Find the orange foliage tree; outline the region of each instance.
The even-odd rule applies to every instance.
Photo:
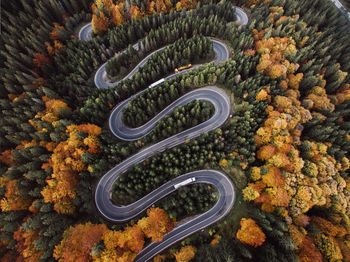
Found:
[[[38,250],[36,247],[34,243],[39,237],[39,230],[35,231],[31,230],[26,231],[22,231],[20,227],[18,230],[14,232],[13,236],[14,238],[17,242],[16,247],[17,251],[21,256],[21,258],[17,258],[16,262],[17,261],[34,262],[39,261],[44,252],[42,250]]]
[[[45,42],[45,44],[47,48],[48,54],[51,56],[57,53],[62,49],[64,48],[64,46],[60,41],[56,40],[54,40],[53,45],[49,44],[51,43]]]
[[[41,53],[34,53],[33,62],[36,66],[37,68],[41,68],[44,64],[52,64],[52,60],[51,62],[50,58],[46,57],[45,54]]]
[[[133,227],[128,226],[124,231],[114,231],[110,230],[105,232],[102,238],[104,242],[106,249],[102,252],[96,257],[94,257],[94,261],[106,261],[131,262],[142,249],[145,241],[144,238],[145,237],[141,229],[137,225],[131,226]]]
[[[242,218],[240,222],[241,227],[238,231],[236,235],[237,239],[239,239],[242,243],[252,245],[250,246],[256,247],[261,246],[265,241],[266,237],[264,233],[261,229],[255,222],[253,219],[250,219]]]
[[[173,229],[174,223],[163,209],[156,208],[147,209],[147,217],[140,219],[136,225],[125,227],[125,230],[114,231],[110,230],[105,231],[102,237],[106,248],[99,254],[93,257],[94,261],[99,262],[107,261],[128,262],[132,262],[136,256],[143,248],[145,241],[145,237],[152,238],[152,241],[161,241],[165,234]]]
[[[136,253],[138,253],[142,250],[144,243],[144,235],[141,229],[136,225],[135,225],[131,227],[127,227],[124,231],[109,231],[104,234],[103,237],[104,242],[107,249],[114,249],[118,247],[126,250],[130,250]]]
[[[311,216],[311,222],[318,227],[321,231],[330,236],[335,237],[343,238],[345,236],[349,234],[345,227],[343,225],[339,224],[335,224],[330,221],[320,217],[313,216],[312,218]]]
[[[14,160],[13,161],[12,150],[8,149],[10,150],[6,150],[1,153],[0,157],[0,161],[7,165],[7,166],[12,167],[10,166],[15,166],[16,164]]]
[[[142,230],[147,237],[152,239],[152,241],[158,242],[162,240],[165,234],[173,229],[174,225],[174,221],[170,219],[167,213],[163,210],[159,208],[152,208],[147,210],[147,213],[148,217],[142,218],[142,219],[138,221],[138,225]]]
[[[216,234],[215,233],[214,238],[210,243],[211,246],[216,246],[218,243],[219,245],[220,239],[223,237],[218,234]]]
[[[91,256],[90,254],[92,249],[97,242],[100,241],[104,233],[108,230],[105,224],[93,224],[89,222],[85,224],[77,224],[79,225],[69,227],[68,229],[64,231],[62,240],[59,244],[55,246],[53,257],[59,261],[72,262],[82,262],[91,261]]]
[[[96,0],[95,3],[98,9],[102,9],[106,10],[110,15],[110,12],[114,5],[113,2],[113,0]]]
[[[32,201],[32,199],[25,197],[20,194],[18,189],[16,185],[17,181],[18,180],[8,180],[4,178],[1,178],[0,184],[5,185],[6,191],[5,195],[3,199],[1,199],[0,204],[2,212],[13,211],[23,210],[27,210],[30,205],[31,205]]]
[[[155,3],[156,2],[152,1],[147,0],[147,14],[150,15],[154,15],[152,14],[156,12],[155,9]]]
[[[258,159],[263,160],[267,160],[273,157],[277,151],[277,147],[272,145],[264,145],[266,146],[262,146],[257,153],[257,155]]]
[[[54,41],[59,39],[59,30],[63,31],[66,29],[58,23],[56,22],[53,23],[54,27],[53,29],[50,33],[50,38],[53,42]]]
[[[166,13],[167,11],[167,7],[164,0],[156,0],[155,7],[156,5],[156,10],[158,14],[161,13]]]
[[[34,117],[39,118],[40,118],[44,121],[51,123],[59,120],[59,114],[60,110],[66,110],[71,111],[71,109],[64,101],[56,99],[50,99],[46,97],[43,97],[44,102],[45,100],[45,105],[46,109],[44,111],[40,112]]]
[[[311,238],[307,236],[302,242],[301,246],[300,247],[296,252],[297,255],[300,261],[305,262],[320,262],[324,261],[322,255],[318,249],[314,244]]]
[[[94,33],[99,34],[103,33],[103,32],[107,31],[110,24],[109,19],[101,10],[98,14],[99,15],[93,14],[92,19],[92,25]]]

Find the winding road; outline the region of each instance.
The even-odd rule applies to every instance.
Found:
[[[347,10],[342,4],[339,0],[331,0],[339,10],[343,12],[347,19],[350,21],[350,12],[347,11]]]
[[[211,125],[223,120],[225,121],[229,113],[230,107],[228,103],[229,99],[227,99],[226,94],[219,89],[211,87],[213,88],[204,88],[195,90],[184,95],[166,107],[152,119],[142,126],[135,128],[131,128],[124,125],[122,118],[123,108],[127,106],[128,102],[134,98],[134,96],[126,100],[113,109],[109,119],[109,127],[113,134],[120,139],[126,141],[134,141],[139,139],[151,132],[156,125],[158,121],[171,112],[177,107],[182,106],[194,100],[206,100],[210,102],[214,105],[215,111],[213,117],[208,120],[177,135],[178,136],[184,133],[188,135],[199,130],[199,134],[210,131],[206,129],[211,128]]]
[[[161,141],[155,144],[143,149],[137,153],[123,161],[108,172],[101,178],[96,188],[95,195],[95,200],[97,208],[103,216],[112,222],[125,222],[138,215],[157,201],[175,190],[173,186],[193,176],[187,174],[176,178],[163,185],[141,199],[127,206],[118,206],[113,203],[110,196],[114,184],[118,177],[132,166],[140,163],[154,154],[183,143],[187,140],[198,136],[205,132],[208,132],[221,126],[226,120],[229,115],[230,109],[230,105],[229,98],[224,91],[215,87],[207,87],[192,91],[181,97],[156,116],[162,118],[166,116],[168,110],[172,110],[179,105],[176,103],[187,103],[193,100],[200,99],[209,101],[214,105],[215,111],[214,115],[208,120],[200,124]],[[141,130],[132,136],[139,137],[145,136]],[[219,192],[222,196],[228,195],[235,195],[228,192]],[[120,104],[116,108],[122,108],[127,105]],[[118,126],[116,130],[112,127],[110,127],[114,132],[118,133]],[[210,173],[217,173],[213,171],[206,171]],[[224,202],[233,202],[234,198],[229,201]],[[113,113],[110,118],[113,117]]]
[[[247,14],[246,14],[242,8],[236,7],[235,6],[235,10],[237,19],[237,23],[241,25],[242,27],[247,25],[249,21]]]
[[[107,75],[106,68],[108,61],[101,66],[97,71],[94,78],[94,82],[97,88],[102,89],[104,89],[118,85],[122,80],[128,79],[132,77],[139,69],[140,68],[144,66],[148,60],[153,54],[160,51],[164,49],[166,47],[163,47],[153,52],[142,60],[129,74],[119,81],[113,82],[110,81]],[[133,45],[133,49],[138,50],[138,43],[137,43]],[[122,51],[125,52],[125,51],[126,50]]]
[[[93,28],[91,23],[88,23],[80,29],[79,34],[78,36],[80,40],[84,41],[88,41],[92,39]],[[236,22],[242,26],[246,26],[248,24],[249,20],[247,15],[242,8],[236,7],[235,5],[235,9],[237,20]],[[138,48],[137,44],[136,44],[132,47],[136,48],[134,47]],[[333,0],[336,1],[338,0]]]
[[[158,121],[163,118],[177,107],[188,103],[194,100],[206,100],[213,104],[215,111],[212,117],[208,120],[198,125],[172,136],[146,148],[133,155],[117,165],[105,174],[99,181],[96,187],[94,198],[96,206],[100,214],[113,223],[126,222],[137,216],[158,201],[176,190],[181,182],[187,181],[186,184],[201,183],[205,183],[214,186],[218,191],[219,195],[219,199],[211,209],[199,215],[188,221],[177,225],[172,231],[165,235],[161,242],[153,242],[145,247],[136,257],[134,261],[139,262],[143,262],[147,261],[176,242],[218,221],[228,214],[234,204],[235,198],[235,190],[232,181],[224,174],[215,170],[200,170],[184,174],[175,178],[159,187],[147,195],[135,202],[126,206],[119,206],[112,202],[111,198],[113,186],[116,180],[131,167],[141,162],[155,154],[183,143],[188,139],[195,138],[202,134],[219,128],[227,119],[230,113],[230,99],[224,91],[214,86],[208,86],[203,88],[197,89],[184,95],[165,108],[161,112],[148,122],[142,126],[137,128],[129,128],[124,125],[121,119],[123,108],[127,106],[129,101],[147,90],[142,91],[126,100],[115,107],[110,115],[109,126],[113,134],[122,140],[129,141],[137,140],[152,131]],[[229,57],[227,47],[218,41],[212,39],[216,57],[215,62],[226,61]],[[79,34],[80,40],[86,40],[91,33],[89,33],[89,24],[83,27]],[[145,62],[146,57],[126,78],[131,77]],[[166,80],[188,71],[188,69],[167,77]],[[98,88],[105,88],[98,84]],[[244,21],[244,15],[242,19],[242,25]]]
[[[97,71],[94,78],[94,81],[97,88],[103,89],[115,86],[119,84],[123,80],[131,78],[138,70],[144,66],[147,62],[155,53],[160,52],[166,48],[168,46],[166,46],[156,50],[147,56],[136,66],[134,68],[129,74],[122,79],[118,81],[114,82],[112,82],[108,79],[106,69],[107,62],[102,65]],[[213,43],[213,47],[215,54],[215,58],[214,62],[217,63],[222,61],[226,61],[229,57],[229,52],[227,48],[224,44],[219,41],[211,39],[212,43]],[[132,47],[137,50],[138,50],[138,43],[137,43]],[[173,75],[169,77],[174,77]],[[185,72],[188,71],[187,69]],[[183,73],[184,71],[180,72]]]
[[[80,29],[79,34],[78,36],[80,40],[84,41],[88,41],[92,39],[93,28],[91,23],[89,23],[87,24]]]
[[[222,173],[214,170],[201,170],[184,174],[169,181],[137,201],[127,206],[119,206],[113,203],[111,196],[114,183],[119,177],[131,167],[141,162],[155,154],[183,143],[188,139],[196,138],[203,133],[213,130],[221,126],[226,120],[230,113],[230,100],[226,93],[221,89],[214,87],[206,87],[189,92],[172,103],[141,128],[134,129],[128,136],[128,132],[123,133],[115,118],[119,119],[122,124],[121,117],[122,109],[127,105],[128,101],[125,101],[117,106],[113,111],[110,117],[110,130],[119,137],[123,136],[123,140],[134,140],[142,137],[152,130],[157,121],[162,118],[179,105],[185,104],[193,100],[205,100],[211,102],[214,106],[215,111],[213,116],[208,120],[196,126],[163,140],[140,151],[122,162],[106,173],[100,180],[97,185],[95,192],[95,204],[100,214],[111,222],[126,222],[140,214],[159,200],[163,198],[176,190],[175,186],[191,178],[197,179],[189,183],[207,183],[217,188],[219,195],[219,199],[211,209],[189,221],[175,227],[172,231],[165,235],[164,239],[160,242],[152,243],[144,248],[137,256],[134,261],[142,262],[147,261],[176,242],[218,221],[225,216],[232,209],[235,199],[235,193],[234,186],[230,179]]]

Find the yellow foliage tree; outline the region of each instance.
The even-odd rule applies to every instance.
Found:
[[[333,237],[327,236],[326,235],[322,233],[318,233],[315,237],[315,244],[319,249],[323,255],[327,260],[331,262],[342,261],[343,257],[340,249],[339,246]]]
[[[99,15],[93,14],[91,24],[92,22],[93,32],[96,34],[101,34],[106,31],[107,31],[110,24],[109,19],[101,10],[98,14]]]
[[[130,9],[130,18],[133,19],[141,19],[144,15],[143,13],[138,6],[131,6]]]
[[[251,186],[247,186],[247,187],[243,189],[242,194],[243,192],[243,199],[247,201],[252,201],[259,197],[260,195],[258,191],[252,187]]]
[[[219,162],[219,166],[223,167],[227,167],[228,165],[228,161],[225,159],[221,159]]]
[[[121,3],[114,6],[112,12],[112,17],[114,25],[116,25],[117,26],[122,24],[125,23],[124,13],[123,8],[123,4],[121,1]]]
[[[88,170],[82,159],[82,155],[86,152],[95,153],[99,153],[99,146],[97,136],[102,132],[100,127],[90,124],[84,124],[82,125],[73,125],[67,126],[66,133],[69,135],[67,140],[60,143],[56,146],[47,164],[44,164],[42,168],[52,167],[53,171],[51,177],[47,178],[47,186],[43,189],[41,193],[46,203],[50,202],[54,204],[54,208],[58,213],[67,214],[72,214],[74,211],[74,207],[71,203],[71,200],[75,198],[76,194],[75,188],[79,182],[79,178],[78,173],[84,170]],[[77,135],[78,132],[84,132],[88,134],[88,137],[82,140]]]
[[[256,96],[256,100],[259,101],[263,101],[268,99],[268,94],[266,90],[265,89],[261,89],[263,90],[260,90]]]
[[[188,245],[183,247],[178,251],[174,254],[175,258],[176,258],[176,262],[187,262],[194,258],[195,257],[196,249],[195,247]]]

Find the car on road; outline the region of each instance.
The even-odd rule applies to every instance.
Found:
[[[181,71],[192,67],[192,64],[188,64],[188,65],[183,66],[175,69],[175,73],[177,73]]]

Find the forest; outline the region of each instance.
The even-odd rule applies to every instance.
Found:
[[[104,261],[131,262],[152,243],[161,243],[174,229],[210,210],[220,201],[217,187],[198,182],[180,187],[128,222],[113,223],[101,215],[96,207],[94,191],[101,178],[113,168],[149,147],[211,120],[217,109],[209,101],[197,99],[178,107],[158,121],[150,133],[134,141],[124,141],[114,136],[109,127],[109,115],[118,104],[135,95],[122,111],[122,121],[128,127],[137,128],[146,124],[168,106],[187,94],[204,87],[215,86],[225,93],[231,102],[230,115],[220,127],[158,152],[131,167],[114,182],[110,194],[111,201],[119,205],[127,205],[138,201],[166,183],[186,173],[201,170],[216,170],[226,175],[235,186],[235,203],[229,213],[218,222],[205,227],[156,254],[150,261],[157,262],[285,261],[322,262],[350,261],[350,49],[350,22],[343,10],[338,9],[331,0],[74,0],[20,0],[1,2],[0,71],[0,260],[5,262],[70,261]],[[95,73],[105,63],[107,77],[118,84],[105,89],[97,88],[94,81]],[[226,46],[229,56],[227,60],[217,63],[212,40],[218,40]],[[91,41],[79,40],[79,31],[89,23],[92,27]],[[125,78],[140,62],[152,53],[148,61],[130,77]],[[195,65],[184,73],[173,75],[175,69],[188,64]],[[237,9],[248,15],[248,25],[243,25]],[[174,75],[156,86],[148,88],[153,82]]]

